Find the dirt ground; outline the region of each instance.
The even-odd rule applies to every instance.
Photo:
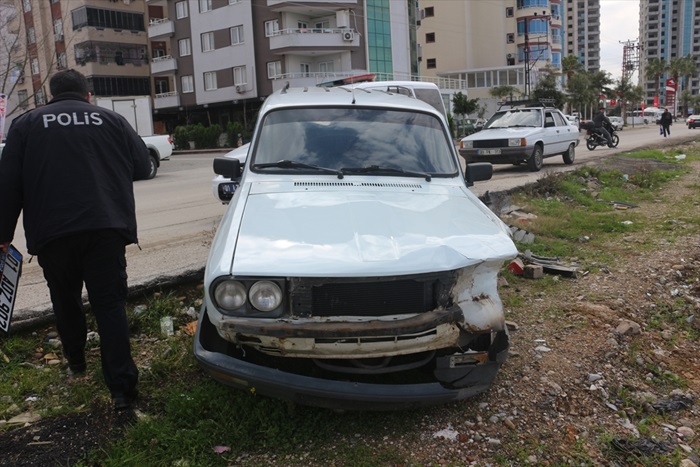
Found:
[[[489,392],[471,400],[436,408],[419,428],[419,438],[387,435],[384,439],[337,440],[377,447],[390,446],[409,458],[411,465],[525,465],[649,465],[639,461],[650,455],[668,455],[666,465],[700,465],[700,410],[697,399],[700,382],[700,344],[681,328],[686,325],[700,330],[700,233],[695,226],[669,216],[669,207],[697,196],[700,185],[700,164],[695,163],[693,173],[665,188],[655,202],[643,203],[637,209],[651,220],[665,222],[683,241],[670,242],[665,238],[651,239],[630,233],[619,240],[619,252],[626,260],[614,265],[595,264],[595,272],[572,279],[564,278],[544,296],[526,296],[518,310],[509,310],[512,352]],[[95,411],[50,419],[0,434],[0,453],[3,465],[69,465],[109,440],[114,440],[129,422],[128,415],[115,415],[109,407],[97,407]],[[249,457],[239,465],[275,465],[279,462],[264,455]],[[619,159],[626,172],[638,171],[641,163]],[[672,303],[680,303],[693,314],[675,315]],[[697,216],[700,203],[694,202],[686,208]],[[653,239],[654,248],[637,248]],[[503,294],[517,292],[512,284]],[[675,449],[682,454],[671,457],[668,453]]]

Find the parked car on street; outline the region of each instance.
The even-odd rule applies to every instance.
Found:
[[[573,164],[575,156],[575,149],[579,142],[579,129],[570,123],[559,110],[538,101],[515,101],[506,103],[510,108],[498,110],[483,127],[482,131],[461,139],[459,152],[465,159],[467,163],[476,162],[489,162],[495,164],[516,164],[526,163],[531,172],[541,170],[544,158],[562,154],[565,164]]]
[[[470,397],[488,389],[509,352],[509,337],[496,280],[504,263],[518,255],[507,226],[467,188],[474,182],[491,178],[492,164],[469,164],[463,171],[444,116],[432,106],[415,98],[374,90],[354,91],[344,88],[286,88],[270,95],[262,105],[242,169],[241,157],[215,158],[214,171],[230,180],[240,180],[212,243],[204,278],[204,300],[194,344],[195,359],[214,379],[234,387],[303,404],[339,409],[400,409],[439,404]]]
[[[696,114],[693,114],[688,117],[686,121],[689,129],[694,129],[698,127],[700,127],[700,115]]]
[[[617,131],[622,131],[624,126],[624,122],[622,117],[618,116],[610,116],[608,117],[614,130]]]
[[[570,115],[565,115],[565,117],[570,123],[574,125],[578,128],[580,129],[580,119],[578,116]]]

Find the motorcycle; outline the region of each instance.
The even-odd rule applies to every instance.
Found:
[[[588,122],[585,126],[586,132],[586,136],[585,136],[587,148],[592,151],[599,146],[608,146],[607,141],[603,135],[594,129],[593,122]],[[606,122],[604,124],[608,132],[611,136],[612,143],[612,147],[617,147],[619,143],[619,137],[612,126]]]

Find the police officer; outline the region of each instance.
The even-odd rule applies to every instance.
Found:
[[[133,180],[147,177],[149,172],[148,150],[142,140],[123,117],[112,111],[90,104],[87,79],[75,70],[57,72],[50,80],[51,102],[16,118],[10,128],[0,164],[0,248],[6,251],[13,238],[19,215],[22,211],[28,253],[37,256],[49,288],[58,331],[71,373],[86,372],[85,348],[87,329],[81,291],[85,285],[100,337],[102,370],[116,410],[129,409],[137,394],[138,371],[131,354],[125,308],[127,293],[125,246],[137,242],[137,232]]]

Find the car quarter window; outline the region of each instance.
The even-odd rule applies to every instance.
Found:
[[[556,126],[556,124],[554,118],[554,114],[551,112],[546,112],[545,115],[545,127],[552,127]]]
[[[569,122],[563,115],[558,112],[554,112],[553,115],[557,126],[568,126]]]

